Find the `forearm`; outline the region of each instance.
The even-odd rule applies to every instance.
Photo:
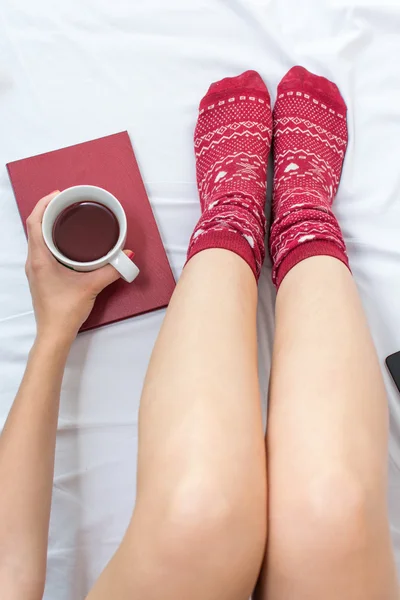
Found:
[[[60,389],[66,360],[70,346],[69,342],[55,338],[48,337],[37,339],[31,351],[24,377],[0,438],[0,590],[12,585],[14,590],[19,585],[40,589],[44,582],[45,576],[48,532],[54,464],[55,442],[59,408]],[[41,597],[32,592],[32,598]]]

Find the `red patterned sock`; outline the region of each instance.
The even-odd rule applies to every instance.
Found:
[[[248,71],[237,77],[224,79],[212,85],[200,105],[200,113],[194,136],[198,185],[202,214],[191,238],[188,253],[188,260],[200,251],[210,248],[223,248],[236,253],[246,261],[258,279],[265,254],[264,240],[266,225],[264,211],[266,195],[266,171],[272,132],[272,118],[269,93],[259,74],[253,71]]]
[[[273,265],[273,282],[278,287],[289,270],[302,260],[315,255],[327,255],[337,258],[348,266],[348,260],[342,234],[338,222],[332,212],[331,207],[338,188],[347,143],[346,106],[336,85],[326,79],[312,74],[302,67],[293,67],[278,86],[277,99],[274,110],[274,158],[275,162],[273,204],[273,221],[270,238],[270,248]]]

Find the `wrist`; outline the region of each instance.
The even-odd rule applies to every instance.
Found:
[[[77,334],[64,329],[58,331],[54,329],[52,330],[38,329],[34,344],[34,347],[38,347],[68,354],[72,344]]]
[[[29,354],[29,359],[27,365],[27,371],[31,368],[42,370],[45,373],[58,374],[62,374],[65,368],[72,342],[68,340],[57,337],[41,333],[36,336]]]

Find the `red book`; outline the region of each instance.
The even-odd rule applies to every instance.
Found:
[[[176,285],[147,195],[135,157],[128,133],[122,132],[116,134],[29,158],[9,163],[7,167],[24,227],[28,216],[40,198],[55,190],[83,184],[99,186],[109,191],[121,202],[127,215],[128,231],[126,247],[135,251],[134,260],[141,272],[131,285],[121,280],[107,288],[99,295],[92,313],[82,327],[81,332],[167,306]]]

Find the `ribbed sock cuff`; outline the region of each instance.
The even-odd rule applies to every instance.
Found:
[[[347,255],[334,243],[332,242],[321,240],[314,240],[316,241],[305,242],[299,245],[289,252],[287,256],[282,261],[278,268],[275,278],[275,283],[277,290],[287,274],[295,265],[304,260],[313,256],[323,255],[330,256],[339,260],[345,264],[350,269]]]
[[[235,253],[239,256],[249,265],[253,272],[256,279],[258,281],[260,269],[257,266],[253,251],[246,239],[239,233],[235,233],[228,230],[219,230],[213,229],[208,232],[203,233],[199,239],[192,241],[189,247],[186,264],[194,256],[205,249],[218,248],[225,249]]]

